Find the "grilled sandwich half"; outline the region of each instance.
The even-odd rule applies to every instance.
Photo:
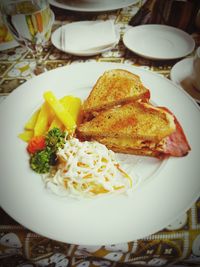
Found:
[[[186,155],[190,149],[190,147],[184,134],[183,130],[178,121],[172,113],[165,108],[155,107],[149,103],[139,102],[131,102],[108,109],[101,112],[95,117],[89,121],[85,122],[78,126],[77,131],[78,136],[83,140],[95,140],[105,145],[110,149],[116,152],[156,157],[161,158],[168,156],[177,156],[177,157]]]
[[[120,104],[128,103],[136,101],[136,100],[149,101],[150,93],[149,89],[144,86],[141,81],[139,76],[132,73],[126,70],[122,69],[112,69],[104,72],[99,78],[95,84],[88,97],[84,102],[82,112],[84,117],[90,117],[95,115],[100,111],[107,109]]]

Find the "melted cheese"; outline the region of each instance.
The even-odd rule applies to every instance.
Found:
[[[126,148],[140,149],[147,148],[154,150],[163,146],[165,141],[163,140],[157,143],[156,142],[145,140],[147,141],[136,139],[135,139],[128,137],[118,137],[120,138],[114,137],[106,137],[104,138],[99,138],[98,141],[106,145],[113,146],[121,147]]]

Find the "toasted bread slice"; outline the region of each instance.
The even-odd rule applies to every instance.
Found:
[[[148,103],[134,102],[115,107],[101,112],[93,119],[78,126],[78,134],[84,138],[88,139],[92,137],[92,139],[99,138],[109,137],[116,138],[130,138],[134,140],[141,140],[158,142],[175,131],[176,127],[174,121],[174,117],[168,112],[162,109],[155,107]]]
[[[105,109],[124,103],[135,101],[140,99],[146,101],[148,101],[150,97],[150,91],[142,83],[139,76],[132,73],[126,70],[120,69],[113,69],[104,72],[102,76],[100,76],[83,105],[83,112],[86,114]]]

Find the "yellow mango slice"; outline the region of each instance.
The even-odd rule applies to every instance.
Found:
[[[26,123],[24,127],[26,130],[33,130],[35,126],[35,124],[37,120],[40,110],[39,108],[38,111],[37,109]]]
[[[29,142],[30,140],[33,136],[33,131],[31,130],[25,130],[25,131],[19,134],[18,137],[22,140],[26,142]]]
[[[78,116],[81,106],[81,99],[77,97],[71,96],[64,96],[64,97],[60,99],[60,102],[64,107],[71,115],[75,122],[77,122]]]
[[[75,130],[76,124],[76,123],[71,115],[63,106],[51,91],[46,91],[43,96],[45,100],[54,111],[57,117],[63,124],[70,133],[71,133]]]
[[[35,124],[34,131],[34,136],[37,136],[44,135],[48,129],[49,121],[49,108],[47,103],[45,102],[41,107],[40,111],[38,115],[37,120]]]
[[[65,96],[58,101],[62,104],[66,111],[70,113],[76,123],[78,115],[81,104],[81,100],[79,98],[71,96]],[[62,122],[56,117],[55,117],[52,122],[49,128],[49,130],[50,130],[55,127],[60,128],[58,129],[64,130],[65,127],[64,126]]]

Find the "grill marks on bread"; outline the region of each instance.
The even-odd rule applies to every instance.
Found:
[[[164,158],[170,156],[174,156],[179,157],[187,155],[191,148],[190,147],[183,130],[180,124],[172,112],[165,108],[161,107],[156,107],[149,102],[150,98],[150,91],[144,87],[140,80],[139,76],[125,70],[119,69],[114,69],[105,72],[97,81],[88,97],[84,103],[83,108],[81,125],[79,125],[76,132],[78,137],[83,140],[95,140],[105,145],[115,152]]]
[[[85,102],[84,101],[83,110],[86,114],[87,113],[104,109],[109,108],[116,105],[133,101],[140,99],[150,99],[150,93],[148,89],[144,87],[141,81],[139,76],[132,73],[126,70],[120,69],[112,69],[114,70],[109,70],[103,73],[97,81]]]
[[[114,137],[125,137],[125,136],[133,138],[149,140],[158,141],[172,133],[175,129],[174,121],[172,116],[163,110],[146,103],[135,102],[126,104],[104,111],[100,112],[97,116],[90,121],[84,123],[78,127],[78,131],[82,136],[105,137],[111,136]]]

